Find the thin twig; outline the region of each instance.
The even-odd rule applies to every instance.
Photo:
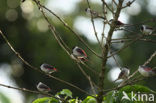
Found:
[[[99,76],[99,73],[86,64],[83,62],[81,62],[84,66],[97,76]]]
[[[101,47],[102,48],[100,41],[98,37],[97,32],[95,27],[94,18],[93,20],[93,15],[90,10],[91,18],[91,20],[94,32],[94,34],[98,42],[98,43]],[[87,0],[88,7],[91,11],[91,7],[89,1],[90,0]]]
[[[146,62],[142,65],[147,65],[149,62],[150,64],[150,62],[156,55],[156,50],[150,57],[150,58],[146,60]],[[127,81],[131,79],[131,78],[135,76],[135,74],[139,73],[138,72],[138,68],[135,72],[132,72],[134,73],[130,75],[125,81]]]
[[[118,5],[115,0],[112,0],[116,6]]]
[[[121,40],[113,41],[110,43],[123,43],[134,40],[132,39],[129,39],[125,40]],[[141,41],[153,43],[155,44],[156,42],[155,40],[147,39],[140,39],[137,41]]]
[[[55,38],[61,47],[66,51],[69,56],[70,56],[70,54],[62,44],[58,37],[57,36],[55,29],[56,28],[52,25],[51,24],[47,17],[46,16],[41,6],[40,9],[46,21],[48,22],[49,26],[49,27],[51,31],[54,35]],[[83,71],[82,73],[86,76],[87,74]],[[93,70],[89,68],[89,70],[93,71]],[[82,64],[86,66],[84,63]],[[80,68],[80,64],[78,67]],[[81,72],[83,70],[82,68]],[[91,80],[90,82],[92,82]],[[63,40],[62,39],[62,41],[63,41]],[[82,62],[81,61],[81,63],[82,63]],[[88,66],[87,65],[87,67],[88,67]],[[89,81],[89,78],[88,79]],[[94,84],[95,84],[95,83],[94,82]]]
[[[75,32],[65,21],[56,14],[54,12],[43,5],[37,0],[32,0],[39,5],[41,5],[39,6],[43,8],[53,15],[62,23],[63,23],[64,26],[69,30],[82,42],[91,52],[97,56],[97,57],[102,58],[101,56],[97,54],[94,50],[90,48],[86,42],[82,39],[80,35]]]
[[[110,53],[112,56],[117,66],[121,69],[121,65],[119,63],[116,59],[114,55],[112,55],[112,52],[110,48]]]
[[[37,91],[31,90],[24,88],[15,87],[3,84],[0,83],[0,87],[1,86],[14,89],[26,92],[38,94],[42,94],[48,96],[54,97],[54,96],[48,93],[45,93]]]
[[[127,5],[121,8],[123,8],[130,7],[133,3],[134,2],[137,0],[132,0],[134,1],[129,1],[125,4]]]
[[[147,79],[145,78],[141,78],[136,80],[135,80],[127,83],[121,86],[112,88],[111,89],[103,90],[105,93],[105,94],[109,92],[110,91],[114,90],[118,90],[123,87],[129,85],[131,85],[135,83],[139,83],[137,82],[144,80],[142,79]]]
[[[82,68],[78,62],[77,65],[81,71],[83,75],[87,78],[89,82],[93,93],[96,94],[95,90],[93,86],[93,82],[90,77],[90,76],[87,75],[87,74]],[[94,82],[94,84],[95,84],[95,83]]]
[[[143,63],[144,66],[150,63],[152,59],[156,56],[156,50],[144,64]]]
[[[104,46],[102,54],[103,58],[102,63],[102,67],[101,72],[99,78],[99,91],[98,95],[97,100],[98,103],[101,103],[103,99],[103,94],[104,94],[103,90],[104,86],[105,71],[106,67],[105,69],[106,63],[108,58],[107,57],[108,54],[110,49],[109,46],[111,43],[112,36],[114,31],[116,27],[116,25],[113,21],[110,26],[110,30],[109,30],[105,46]],[[118,3],[117,9],[114,15],[114,19],[115,21],[118,20],[121,10],[122,6],[123,0],[119,0],[119,5]],[[103,2],[105,1],[103,0],[102,0]]]
[[[1,84],[0,82],[0,86],[13,89],[18,90],[25,92],[33,93],[38,94],[42,94],[43,95],[52,97],[62,101],[66,101],[64,99],[56,97],[53,95],[49,93],[46,93],[32,90],[24,88],[14,87],[9,85]]]
[[[106,24],[106,23],[110,25],[110,24],[106,16],[107,12],[105,4],[104,5],[105,0],[101,0],[102,4],[102,8],[104,17],[105,19],[104,24]],[[104,2],[103,3],[103,1],[104,1]]]
[[[47,74],[43,72],[37,68],[28,63],[24,58],[23,60],[23,58],[13,47],[10,43],[0,29],[0,34],[1,34],[3,38],[6,42],[10,48],[16,55],[19,59],[21,59],[24,64],[26,64],[26,65],[34,70],[35,70],[43,74],[48,76],[49,77],[61,82],[70,86],[77,89],[78,90],[86,94],[90,94],[88,93],[87,92],[72,84],[66,81],[60,79],[51,75]]]
[[[103,22],[103,30],[101,36],[102,34],[101,42],[101,46],[105,45],[104,44],[104,38],[106,38],[105,35],[104,31],[105,29],[106,24],[107,23]]]
[[[106,0],[100,0],[102,1],[105,6],[106,4],[106,6],[111,13],[114,14],[114,11],[109,7],[105,1]]]
[[[112,56],[117,54],[123,50],[124,49],[128,47],[132,44],[136,42],[136,41],[140,39],[145,35],[141,35],[139,36],[132,41],[128,43],[128,44],[124,46],[120,49],[113,53],[109,56],[107,58],[113,57]]]
[[[55,27],[52,25],[51,24],[47,17],[46,16],[42,8],[42,6],[41,8],[39,4],[36,4],[39,6],[42,13],[46,21],[48,22],[49,26],[49,27],[51,31],[54,35],[55,38],[62,48],[66,51],[69,56],[70,56],[70,53],[69,53],[61,42],[61,40],[64,41],[61,39],[62,40],[58,39],[61,38],[61,37],[58,38],[57,33],[56,35]],[[87,74],[85,73],[84,72],[84,71],[81,73],[85,74]],[[78,66],[79,68],[81,67],[79,66]],[[82,68],[81,72],[83,70]],[[88,81],[91,82],[92,82],[92,81]],[[89,80],[89,78],[87,79]],[[64,43],[65,42],[63,42],[63,43]],[[86,66],[86,65],[85,64],[85,66]],[[90,68],[89,67],[89,69],[90,69]],[[85,75],[85,76],[86,76],[87,75]],[[91,88],[92,88],[92,87],[91,86]]]
[[[137,26],[145,24],[151,22],[155,22],[156,20],[155,18],[151,18],[149,19],[135,24],[128,24],[124,25],[124,27],[135,26]],[[120,29],[123,30],[125,29],[122,28],[117,29],[120,30]]]
[[[91,80],[90,76],[89,75],[88,79],[91,86],[92,91],[94,95],[96,94],[95,87],[94,89],[93,82]],[[95,86],[95,83],[94,84]]]

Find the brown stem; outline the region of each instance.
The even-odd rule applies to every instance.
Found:
[[[0,29],[0,33],[5,41],[13,52],[15,53],[18,58],[22,60],[22,62],[32,69],[37,71],[43,74],[48,76],[49,77],[61,82],[70,86],[77,89],[78,90],[84,93],[89,95],[90,94],[80,88],[68,82],[53,76],[45,73],[40,70],[37,68],[33,66],[24,59],[20,54],[20,53],[17,52],[13,47],[5,36]]]
[[[97,32],[95,27],[94,18],[93,20],[93,15],[90,10],[91,18],[91,20],[94,32],[94,34],[98,42],[98,43],[102,49],[102,47],[100,41],[98,37]],[[87,0],[88,7],[91,11],[91,7],[89,1],[90,0]]]
[[[156,55],[156,50],[150,57],[150,58],[146,60],[146,62],[142,65],[146,65],[151,62],[151,61]],[[134,73],[130,75],[125,81],[129,81],[131,78],[135,76],[135,74],[139,73],[138,72],[138,68],[135,72],[132,72]]]
[[[28,89],[24,88],[14,87],[9,85],[1,84],[0,82],[0,86],[13,89],[18,90],[25,92],[33,93],[36,94],[40,94],[51,97],[55,98],[62,101],[63,102],[67,102],[62,98],[55,97],[55,96],[48,93],[41,92]]]
[[[105,68],[107,60],[107,56],[110,48],[109,47],[110,43],[111,45],[111,39],[114,31],[116,27],[115,23],[113,22],[111,25],[110,29],[108,33],[107,41],[104,47],[102,55],[103,58],[102,63],[102,68],[99,78],[99,90],[97,100],[98,103],[102,103],[103,97],[104,91],[103,93],[104,84],[105,70],[107,68]],[[118,3],[117,9],[115,15],[114,21],[115,19],[115,21],[119,19],[118,18],[120,14],[122,8],[122,4],[124,0],[119,0],[119,5]]]
[[[89,75],[88,77],[88,75],[82,68],[78,62],[77,65],[82,73],[88,80],[90,84],[92,92],[95,94],[96,94],[95,89],[93,86],[93,82],[95,84],[91,79]]]
[[[51,10],[46,7],[39,2],[39,0],[33,0],[36,4],[37,2],[37,7],[39,4],[39,8],[42,7],[43,8],[56,17],[62,24],[76,36],[88,49],[89,50],[95,55],[100,58],[103,58],[99,55],[91,48],[89,46],[81,37],[81,36],[74,31],[65,21],[56,14]]]

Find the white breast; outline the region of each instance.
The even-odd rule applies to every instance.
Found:
[[[150,75],[150,73],[145,71],[143,68],[142,69],[140,66],[138,70],[141,75],[145,77],[149,77]]]

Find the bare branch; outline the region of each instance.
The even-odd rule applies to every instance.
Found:
[[[133,39],[126,39],[124,40],[114,40],[110,43],[124,43],[129,41],[133,41]],[[147,39],[140,39],[137,41],[141,41],[153,43],[155,44],[156,42],[155,40]]]
[[[101,46],[102,49],[102,47],[100,41],[97,35],[97,33],[94,22],[93,15],[90,10],[91,17],[91,21],[93,26],[94,33],[99,45]],[[87,0],[88,7],[91,11],[91,7],[89,3],[89,0]]]
[[[105,1],[106,0],[101,0],[104,5],[106,5],[106,6],[110,12],[112,12],[113,15],[114,13],[114,12],[108,5]]]
[[[102,58],[101,56],[97,54],[94,50],[90,48],[86,42],[82,39],[80,35],[75,32],[67,23],[56,14],[52,11],[50,10],[39,2],[39,0],[32,0],[38,5],[40,6],[38,7],[41,7],[48,11],[49,12],[53,15],[62,23],[63,23],[64,26],[69,30],[82,42],[91,52],[97,56],[97,57]]]
[[[112,55],[112,51],[110,49],[110,54],[111,54],[117,66],[121,69],[121,65],[119,63],[116,59],[114,55]]]
[[[38,92],[40,91],[35,91],[24,88],[15,87],[3,84],[0,83],[0,87],[1,86],[14,89],[26,92],[38,94],[42,94],[48,96],[54,97],[54,96],[48,93]]]
[[[81,71],[83,75],[87,78],[89,82],[93,93],[96,94],[94,87],[93,88],[93,83],[96,84],[91,80],[90,76],[87,75],[87,74],[82,68],[78,62],[77,65]]]
[[[132,44],[136,42],[136,41],[140,39],[145,35],[141,35],[139,36],[132,41],[128,43],[128,44],[124,46],[120,49],[113,53],[109,56],[106,58],[109,58],[114,55],[118,54],[120,52],[124,49],[128,47]]]
[[[125,4],[127,5],[121,8],[123,8],[130,7],[133,3],[134,2],[137,0],[132,0],[134,1],[129,1]]]
[[[111,45],[111,39],[114,31],[116,27],[116,25],[113,21],[112,24],[110,26],[110,31],[109,29],[107,40],[102,53],[103,58],[102,63],[102,68],[99,78],[99,91],[97,99],[98,103],[101,103],[103,99],[103,96],[104,92],[103,91],[104,85],[105,67],[107,60],[107,56],[110,48],[109,47],[110,43]],[[118,18],[120,14],[122,6],[123,0],[119,0],[119,5],[118,3],[117,9],[115,13],[114,19],[115,21],[119,19]],[[103,1],[104,3],[104,0]]]
[[[115,0],[112,0],[115,5],[117,6],[118,5]]]
[[[12,51],[16,54],[19,59],[21,59],[24,64],[26,64],[26,65],[34,70],[35,70],[43,74],[48,76],[49,77],[61,82],[70,86],[77,89],[78,90],[84,93],[89,95],[89,93],[87,93],[87,92],[72,84],[66,81],[60,79],[51,75],[47,74],[43,72],[39,69],[35,67],[30,64],[24,59],[23,58],[13,47],[9,42],[5,36],[0,29],[0,34],[1,34],[3,38],[6,42]]]
[[[147,65],[156,55],[156,50],[150,57],[143,65]],[[138,72],[138,68],[135,72],[132,72],[134,73],[130,75],[125,81],[129,81],[131,78],[135,76],[135,74],[139,73]]]
[[[156,56],[156,50],[150,57],[143,65],[146,65],[150,63],[152,59]]]
[[[123,87],[129,85],[131,85],[135,83],[139,83],[138,82],[143,80],[147,78],[140,78],[138,79],[137,79],[133,81],[127,83],[121,86],[109,89],[105,90],[102,90],[105,92],[105,96],[107,92],[108,93],[110,91],[114,90],[118,90]]]
[[[97,76],[99,76],[99,73],[89,66],[83,62],[81,62],[84,66]]]
[[[55,97],[54,95],[47,93],[36,91],[24,88],[15,87],[3,84],[0,83],[0,86],[13,89],[22,91],[31,93],[40,94],[47,96],[49,96],[57,99],[62,101],[66,101],[64,99]]]

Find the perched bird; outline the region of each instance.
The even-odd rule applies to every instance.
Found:
[[[41,82],[39,82],[37,86],[37,89],[41,92],[50,92],[51,90],[49,87]]]
[[[108,21],[111,23],[114,22],[117,28],[121,27],[125,27],[134,26],[134,24],[126,24],[118,20],[117,20],[112,19]]]
[[[72,56],[73,56],[78,59],[83,60],[87,60],[87,55],[84,50],[78,47],[78,46],[74,46],[76,47],[73,47],[72,52]]]
[[[124,79],[124,80],[128,78],[130,71],[128,68],[122,68],[121,73],[120,71],[118,78],[113,82],[115,82],[120,79]]]
[[[54,67],[48,64],[45,63],[40,66],[41,70],[45,72],[45,73],[49,73],[50,74],[57,71],[58,70]]]
[[[85,11],[88,15],[92,14],[92,15],[97,17],[98,15],[98,13],[94,11],[89,8],[86,8]]]
[[[116,25],[117,26],[123,26],[128,24],[125,24],[118,20],[116,21],[113,19],[109,20],[110,23],[114,22]]]
[[[99,18],[106,19],[104,17],[97,12],[90,9],[91,8],[86,8],[85,10],[86,14],[90,16],[92,13],[93,18]]]
[[[147,25],[142,25],[140,28],[140,30],[143,34],[148,35],[153,34],[151,33],[155,30],[153,28]]]
[[[141,75],[145,77],[149,77],[155,75],[156,75],[156,70],[154,70],[150,67],[144,66],[139,66],[138,70]]]

